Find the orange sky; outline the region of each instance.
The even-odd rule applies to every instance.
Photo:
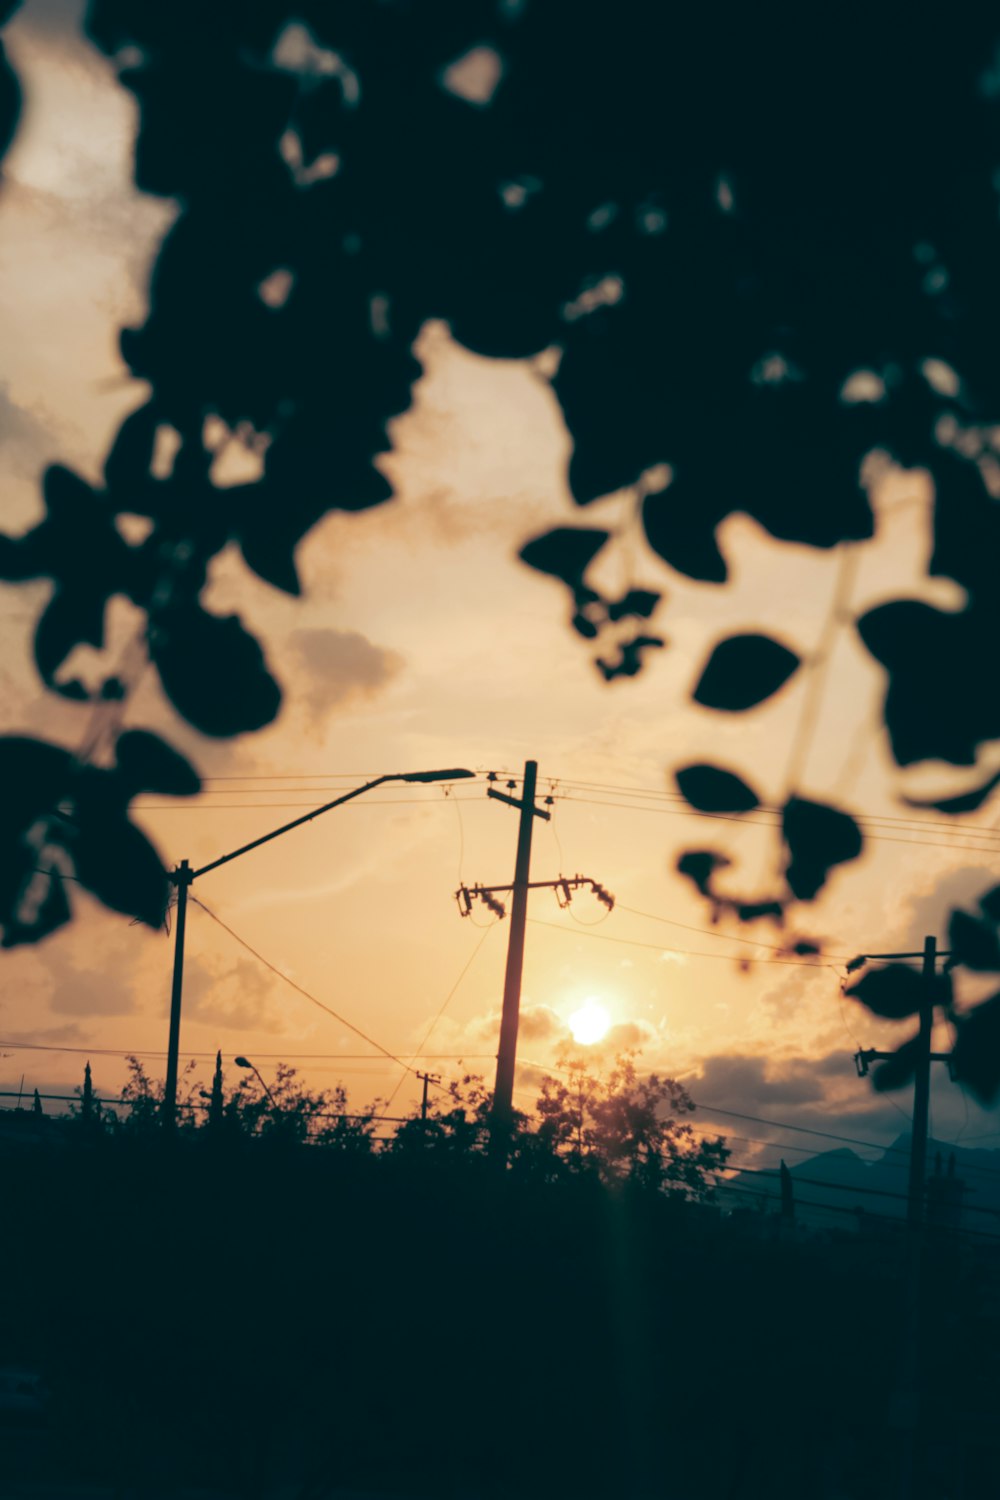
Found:
[[[169,712],[150,673],[130,705],[129,722],[158,729],[190,752],[204,775],[271,777],[254,783],[216,782],[196,806],[149,804],[139,816],[168,861],[205,862],[295,814],[281,804],[319,802],[277,778],[306,773],[344,787],[384,771],[451,765],[518,771],[529,755],[539,761],[542,793],[559,792],[552,824],[536,828],[535,879],[579,870],[602,881],[626,907],[705,930],[708,914],[672,869],[679,848],[721,841],[753,880],[772,850],[766,831],[683,818],[664,800],[625,810],[611,787],[671,791],[670,765],[708,757],[745,769],[770,799],[778,796],[802,690],[794,684],[757,713],[730,718],[695,708],[686,698],[713,639],[736,628],[760,627],[805,650],[816,640],[833,586],[834,558],[803,548],[775,546],[747,517],[732,517],[721,531],[733,581],[724,591],[674,575],[625,527],[608,565],[618,581],[667,589],[658,625],[670,640],[638,680],[603,686],[567,620],[562,590],[516,563],[517,546],[549,524],[624,524],[628,497],[610,497],[582,517],[569,503],[565,477],[569,440],[544,375],[526,365],[481,360],[455,347],[442,327],[427,327],[417,349],[426,370],[386,463],[400,498],[368,515],[328,517],[299,549],[305,599],[292,601],[251,576],[232,553],[213,569],[205,603],[217,611],[239,610],[261,637],[286,694],[277,724],[233,745],[202,741]],[[118,326],[141,316],[145,269],[172,208],[134,195],[129,182],[132,105],[99,56],[51,20],[60,7],[29,5],[8,34],[30,101],[0,204],[0,443],[7,527],[19,531],[37,511],[36,472],[55,457],[96,474],[110,434],[145,391],[124,375],[116,354]],[[509,881],[518,820],[475,783],[446,798],[438,788],[386,789],[206,878],[195,893],[268,959],[397,1055],[410,1056],[469,963],[426,1048],[460,1056],[490,1074],[502,983],[506,923],[484,935],[460,918],[452,895],[460,880]],[[695,1095],[732,1108],[816,1124],[853,1113],[857,1130],[886,1139],[904,1124],[855,1077],[849,1053],[893,1034],[841,999],[837,972],[759,963],[745,976],[719,955],[774,956],[715,934],[619,911],[588,932],[541,892],[531,899],[521,1056],[547,1065],[566,1041],[566,1016],[595,996],[650,1066],[690,1076]],[[113,1093],[124,1079],[124,1062],[97,1049],[164,1049],[171,943],[79,900],[77,922],[42,946],[4,956],[0,1039],[83,1051],[30,1051],[0,1044],[0,1086],[72,1087],[90,1049],[98,1084]],[[297,1063],[318,1087],[343,1079],[358,1104],[393,1090],[401,1071],[275,978],[196,907],[191,912],[183,1052],[250,1054],[266,1074],[278,1056]],[[907,828],[882,825],[858,866],[835,877],[826,900],[800,923],[840,953],[909,946],[990,881],[1000,842],[930,828],[914,848]],[[857,814],[905,816],[894,795],[950,785],[942,767],[894,773],[881,737],[869,733],[880,676],[846,631],[838,645],[803,792],[839,796]],[[947,580],[925,581],[927,484],[923,476],[892,474],[878,492],[880,528],[862,563],[856,603],[863,607],[905,589],[954,608],[962,596]],[[87,710],[45,698],[29,664],[31,629],[47,587],[5,588],[4,728],[79,743]],[[934,1101],[939,1128],[979,1135],[994,1125],[941,1080]],[[130,633],[130,606],[112,606],[111,657]],[[604,910],[582,896],[574,910],[580,922],[597,922]],[[303,1054],[367,1053],[369,1059],[311,1060]],[[410,1106],[417,1086],[405,1079],[395,1104]],[[446,1077],[459,1065],[447,1056],[432,1065]]]

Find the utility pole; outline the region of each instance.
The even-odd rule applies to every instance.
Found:
[[[506,1160],[513,1113],[512,1102],[524,956],[528,892],[533,889],[545,888],[554,889],[561,906],[568,906],[573,889],[588,885],[600,901],[611,910],[615,900],[599,882],[579,875],[535,882],[530,880],[531,843],[534,816],[549,821],[551,813],[535,805],[538,763],[528,760],[525,765],[522,795],[519,799],[488,786],[487,795],[517,809],[520,814],[514,881],[509,885],[460,887],[456,894],[461,915],[469,916],[474,898],[480,899],[501,918],[505,915],[505,908],[496,898],[496,892],[511,892],[511,914],[495,1086],[491,1116],[490,1155],[501,1163]]]
[[[945,1062],[951,1068],[951,1054],[933,1052],[931,1048],[938,958],[950,956],[946,950],[938,950],[935,936],[926,936],[921,952],[861,955],[850,961],[849,969],[856,968],[869,959],[884,960],[904,960],[918,958],[922,960],[916,1064],[914,1074],[914,1089],[909,1168],[907,1219],[909,1231],[916,1233],[924,1223],[924,1210],[930,1086],[930,1065],[932,1061]],[[866,1076],[871,1061],[890,1059],[896,1054],[875,1049],[861,1049],[854,1057],[859,1076]]]
[[[921,1384],[923,1247],[925,1216],[926,1166],[931,1062],[936,1059],[950,1064],[950,1055],[931,1052],[938,957],[951,956],[946,950],[938,950],[935,936],[926,936],[921,952],[860,955],[848,965],[849,971],[861,966],[867,959],[890,960],[922,959],[911,1138],[908,1190],[906,1243],[903,1268],[901,1318],[897,1374],[889,1412],[890,1426],[898,1432],[899,1500],[914,1500],[917,1482],[920,1433]],[[855,1055],[859,1075],[865,1075],[869,1060],[894,1056],[871,1048]]]
[[[421,1107],[421,1120],[425,1125],[427,1118],[429,1105],[428,1094],[429,1084],[441,1082],[439,1075],[432,1075],[428,1073],[417,1071],[416,1076],[423,1084]]]
[[[166,1133],[172,1133],[176,1124],[176,1108],[186,915],[188,891],[193,881],[336,808],[341,806],[386,783],[397,781],[409,783],[428,783],[468,778],[476,774],[462,767],[442,770],[384,774],[308,812],[196,869],[192,869],[187,860],[182,860],[169,877],[178,892],[167,1065],[161,1121]]]
[[[931,1042],[934,1009],[937,945],[935,936],[927,936],[924,941],[918,1039],[918,1052],[914,1078],[913,1116],[908,1191],[908,1224],[911,1231],[918,1231],[923,1225],[925,1214],[925,1194],[930,1082]]]
[[[521,802],[488,788],[488,793],[517,807],[520,813],[502,1011],[492,1115],[490,1153],[499,1158],[505,1158],[512,1119],[512,1105],[525,939],[527,903],[534,816],[551,817],[535,807],[538,762],[529,760],[525,763]]]
[[[176,1127],[176,1102],[179,1062],[179,1052],[187,898],[194,873],[186,859],[179,864],[170,877],[177,890],[176,922],[166,1076],[162,1113],[162,1122],[165,1132],[171,1133]]]

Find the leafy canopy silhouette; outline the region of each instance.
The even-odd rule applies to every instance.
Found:
[[[296,546],[330,509],[361,510],[391,498],[377,460],[420,372],[412,344],[427,319],[442,319],[465,347],[497,358],[560,352],[552,383],[574,443],[568,478],[577,505],[630,489],[649,545],[674,572],[721,586],[727,577],[716,528],[733,511],[748,513],[777,540],[854,553],[874,531],[866,459],[877,453],[934,476],[932,574],[953,578],[968,595],[953,614],[911,598],[887,601],[855,621],[862,641],[886,672],[885,725],[899,765],[934,759],[968,767],[1000,732],[998,701],[985,672],[1000,643],[1000,597],[995,589],[1000,284],[997,280],[998,22],[985,6],[911,25],[886,6],[803,33],[798,5],[662,8],[631,0],[596,14],[570,0],[364,0],[151,5],[145,0],[90,0],[85,28],[139,104],[135,183],[181,205],[152,270],[148,317],[120,335],[123,360],[152,393],[122,424],[96,489],[59,464],[44,475],[45,519],[25,536],[0,538],[0,577],[54,582],[34,638],[38,671],[49,690],[82,703],[92,695],[62,668],[78,642],[102,645],[107,601],[122,594],[144,613],[142,648],[177,711],[205,734],[228,736],[262,727],[278,713],[281,690],[244,620],[213,615],[200,601],[210,559],[233,542],[249,568],[277,588],[297,594]],[[0,820],[4,942],[35,941],[70,916],[58,871],[68,866],[103,899],[153,923],[162,915],[167,882],[157,859],[126,819],[135,776],[109,750],[100,776],[85,764],[94,744],[114,745],[133,683],[117,672],[98,691],[80,764],[43,745],[28,797],[8,774]],[[666,639],[645,624],[663,609],[666,588],[607,597],[587,579],[611,532],[567,525],[525,543],[524,560],[568,586],[575,630],[594,643],[603,677],[633,676]],[[737,900],[717,892],[720,850],[688,851],[678,865],[721,910],[749,919],[810,900],[863,843],[849,812],[805,801],[791,784],[782,811],[783,852],[772,891]],[[694,700],[722,713],[747,711],[823,665],[788,643],[750,635],[719,641],[700,675]],[[691,803],[747,811],[761,799],[731,768],[689,767],[677,779]],[[240,443],[261,459],[259,480],[224,488],[212,477],[221,451]],[[0,146],[12,137],[20,95],[7,65],[0,73]],[[932,803],[948,814],[977,807],[997,784],[993,775],[969,792]],[[168,473],[156,462],[157,438],[171,428],[180,442]],[[117,523],[128,514],[152,523],[144,542],[127,542]],[[993,1037],[990,1009],[966,1016],[963,1036]],[[1000,1086],[1000,1047],[980,1088],[991,1098]]]

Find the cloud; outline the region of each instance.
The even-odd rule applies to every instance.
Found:
[[[46,964],[52,987],[48,1003],[52,1012],[65,1015],[93,1016],[122,1015],[140,1010],[138,990],[142,981],[135,944],[104,942],[92,948],[93,958],[90,962],[67,945],[60,945],[61,934],[47,945],[45,953]]]
[[[543,1004],[534,1006],[525,1006],[520,1013],[519,1028],[519,1037],[526,1041],[545,1041],[565,1037],[567,1033],[566,1025],[553,1009]],[[491,1019],[491,1034],[496,1029]]]
[[[700,1096],[728,1107],[731,1100],[738,1100],[733,1108],[814,1103],[824,1100],[825,1089],[818,1072],[817,1060],[800,1057],[775,1065],[766,1057],[735,1053],[715,1055],[704,1059],[699,1077],[688,1080],[696,1099]]]
[[[228,1029],[280,1032],[284,1029],[282,1014],[274,998],[275,981],[249,958],[240,957],[229,965],[199,954],[188,958],[185,967],[185,1015],[187,1019]]]
[[[396,652],[376,645],[360,632],[323,628],[294,630],[288,640],[304,671],[303,679],[299,682],[297,695],[317,723],[323,723],[332,707],[371,699],[384,689],[399,673],[404,659]]]
[[[17,401],[12,394],[9,381],[0,380],[0,444],[3,448],[6,463],[14,459],[17,467],[23,469],[29,460],[34,460],[36,464],[45,450],[52,446],[52,438],[46,427],[30,409]]]
[[[990,871],[981,864],[959,866],[911,895],[897,942],[901,951],[916,951],[922,948],[925,935],[934,934],[942,942],[946,940],[949,917],[952,910],[957,907],[975,911],[978,897],[991,888],[996,882]]]

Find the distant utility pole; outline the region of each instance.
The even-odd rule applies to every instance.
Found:
[[[860,955],[852,961],[852,968],[869,959],[890,960],[922,959],[922,981],[917,1042],[909,1171],[907,1220],[910,1231],[918,1231],[924,1223],[929,1104],[930,1094],[930,1065],[932,1061],[946,1062],[951,1068],[951,1056],[947,1053],[934,1053],[931,1049],[938,958],[949,956],[946,950],[938,951],[936,937],[926,936],[921,952]],[[859,1076],[866,1076],[870,1062],[892,1058],[895,1054],[874,1049],[863,1049],[854,1056]]]
[[[610,910],[615,900],[598,882],[582,876],[535,882],[529,881],[533,818],[551,819],[548,811],[535,805],[538,762],[528,760],[525,764],[521,799],[488,786],[486,795],[518,809],[520,816],[514,879],[512,885],[461,887],[456,894],[462,916],[470,915],[472,899],[479,898],[501,917],[506,913],[495,892],[511,892],[511,915],[495,1086],[491,1116],[490,1155],[501,1161],[506,1159],[513,1114],[513,1094],[529,889],[553,888],[563,905],[568,905],[571,889],[587,885]]]
[[[849,969],[860,967],[866,960],[922,960],[913,1107],[909,1172],[906,1250],[903,1273],[901,1321],[896,1379],[890,1409],[890,1424],[898,1433],[898,1500],[915,1500],[919,1467],[921,1400],[920,1360],[922,1340],[922,1305],[923,1231],[925,1220],[926,1169],[931,1060],[950,1062],[950,1055],[931,1052],[938,958],[950,956],[946,950],[938,951],[935,937],[927,935],[921,952],[860,955],[851,961]],[[860,1077],[865,1075],[870,1061],[895,1055],[870,1049],[861,1051],[854,1057]]]
[[[429,1105],[428,1094],[428,1090],[430,1083],[440,1083],[440,1076],[418,1071],[417,1070],[416,1076],[423,1084],[421,1107],[421,1122],[426,1123]]]

